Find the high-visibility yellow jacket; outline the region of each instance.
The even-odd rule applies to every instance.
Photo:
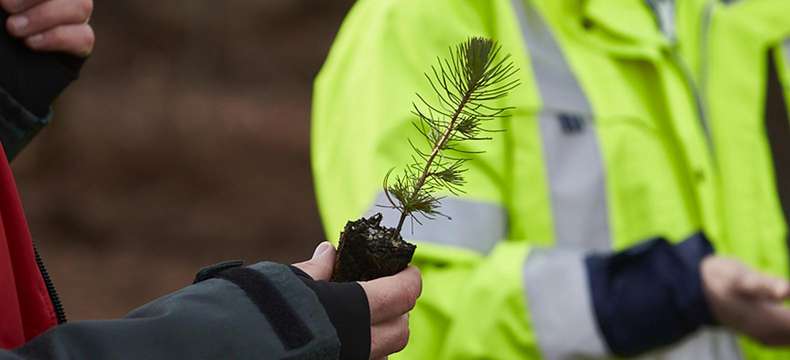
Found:
[[[790,165],[787,161],[790,157],[790,123],[787,116],[787,101],[783,101],[790,93],[790,78],[788,74],[790,27],[790,2],[778,0],[756,1],[712,1],[705,3],[697,33],[681,39],[690,44],[697,40],[695,45],[684,49],[683,54],[687,58],[703,98],[704,109],[708,119],[719,183],[721,235],[717,244],[717,252],[735,257],[758,269],[778,276],[787,277],[790,270],[787,257],[788,249],[787,212],[790,208]],[[790,351],[764,349],[745,338],[739,342],[745,359],[790,359]]]
[[[746,194],[737,200],[726,198],[729,187],[750,186],[752,178],[722,180],[725,156],[716,153],[739,150],[719,141],[727,114],[740,100],[709,101],[717,84],[713,73],[733,75],[730,65],[703,61],[727,40],[708,38],[726,10],[705,0],[690,0],[668,8],[665,1],[617,0],[359,0],[350,13],[316,82],[312,135],[313,168],[319,206],[328,237],[335,240],[346,221],[381,210],[392,222],[394,215],[380,208],[382,176],[391,168],[408,163],[411,149],[405,139],[420,137],[411,125],[410,105],[415,93],[432,94],[422,74],[453,45],[475,35],[497,39],[518,65],[523,85],[500,104],[516,107],[510,118],[496,125],[507,130],[489,143],[470,144],[470,150],[486,150],[470,162],[465,195],[445,199],[442,210],[454,220],[439,219],[404,229],[404,236],[419,243],[415,261],[424,274],[424,293],[411,317],[412,338],[399,359],[562,359],[580,357],[600,358],[613,354],[595,322],[583,260],[591,253],[628,249],[658,235],[676,243],[698,231],[704,231],[723,252],[740,256],[759,268],[784,275],[787,268],[783,218],[777,218],[776,188],[755,206],[773,202],[772,208],[751,209],[752,214],[730,209],[751,201]],[[735,337],[723,329],[705,327],[667,348],[653,350],[646,358],[731,359],[764,357],[774,354]],[[750,248],[749,230],[759,226],[754,218],[731,223],[734,216],[756,217],[769,213],[773,229],[758,241],[765,246]],[[770,162],[761,170],[760,181],[774,181]],[[740,135],[730,127],[728,136]]]

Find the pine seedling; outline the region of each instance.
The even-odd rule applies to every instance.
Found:
[[[387,175],[384,181],[384,190],[390,205],[401,213],[397,228],[399,234],[407,217],[419,223],[418,215],[431,219],[443,214],[439,211],[440,197],[435,194],[441,190],[456,195],[463,192],[465,164],[469,159],[466,155],[473,152],[460,148],[464,142],[492,139],[484,134],[496,131],[482,127],[485,122],[506,116],[507,107],[492,107],[486,103],[504,97],[519,84],[519,80],[512,77],[518,71],[507,55],[499,58],[500,48],[492,39],[472,38],[453,49],[449,59],[439,60],[438,66],[432,67],[432,76],[425,74],[438,100],[433,104],[417,93],[418,103],[413,103],[413,114],[418,118],[413,124],[427,143],[428,150],[409,141],[414,153],[411,162],[391,185]]]
[[[341,236],[334,276],[335,281],[363,281],[394,274],[404,269],[411,260],[416,247],[401,239],[401,231],[407,218],[421,225],[421,218],[430,219],[445,215],[440,211],[441,193],[456,195],[463,193],[465,163],[470,160],[469,155],[480,152],[468,150],[464,143],[492,139],[488,134],[502,130],[485,128],[486,122],[505,117],[511,108],[493,106],[491,102],[501,99],[520,84],[515,75],[518,70],[508,55],[501,56],[501,46],[489,39],[474,37],[452,48],[449,57],[438,60],[426,77],[435,95],[433,103],[418,93],[412,112],[416,119],[413,124],[425,143],[417,144],[408,140],[413,151],[412,160],[398,175],[392,176],[394,169],[390,170],[384,178],[383,189],[389,204],[383,206],[395,209],[401,214],[395,229],[381,226],[382,214],[347,223]]]

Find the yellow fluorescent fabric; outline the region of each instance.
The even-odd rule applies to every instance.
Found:
[[[770,162],[754,161],[758,175],[750,174],[747,158],[734,153],[745,146],[764,151],[765,144],[747,137],[732,144],[721,128],[736,134],[738,128],[723,124],[736,116],[753,119],[759,111],[731,109],[741,100],[733,93],[715,96],[718,102],[706,103],[704,117],[697,108],[691,79],[703,79],[701,68],[716,74],[741,63],[724,45],[728,41],[716,33],[706,49],[701,38],[703,0],[681,2],[677,10],[678,45],[666,40],[656,27],[649,9],[642,0],[540,0],[523,2],[538,12],[549,29],[590,108],[589,115],[547,97],[535,74],[534,49],[526,43],[510,0],[360,0],[352,9],[315,84],[312,131],[312,161],[319,207],[328,238],[335,240],[345,223],[375,208],[383,176],[390,168],[409,163],[410,149],[405,138],[418,139],[409,110],[415,91],[430,96],[431,90],[423,75],[438,57],[446,56],[449,47],[475,35],[497,39],[521,69],[522,84],[502,105],[516,106],[512,118],[491,126],[507,129],[491,142],[472,144],[469,149],[487,151],[470,162],[463,201],[498,206],[507,214],[507,235],[492,247],[452,247],[421,239],[415,259],[424,276],[424,293],[411,317],[412,338],[406,350],[393,359],[538,359],[548,354],[540,345],[535,315],[525,293],[523,271],[531,249],[558,245],[556,225],[566,221],[556,211],[556,183],[543,133],[547,113],[587,117],[587,131],[593,131],[599,145],[604,188],[595,194],[605,199],[609,249],[623,249],[653,236],[664,236],[675,242],[698,230],[706,230],[719,248],[776,273],[786,269],[785,248],[776,240],[783,230],[764,184],[748,190],[740,189],[770,180]],[[778,17],[751,4],[745,14],[763,14],[768,20],[759,29],[782,23]],[[707,101],[714,97],[712,88],[732,89],[732,85],[711,81],[703,83]],[[746,173],[722,182],[715,170],[719,165],[725,174],[740,171]],[[576,238],[578,250],[588,251],[599,247]],[[725,22],[716,6],[712,28]],[[722,62],[705,66],[708,54],[703,48]],[[711,150],[719,157],[740,159],[724,164],[722,159],[714,160]],[[720,200],[732,191],[738,192],[737,200]],[[712,129],[712,143],[705,137],[705,123]],[[737,78],[759,92],[746,75]],[[588,296],[585,289],[578,289],[577,297]],[[781,36],[769,30],[775,43]],[[754,244],[746,241],[758,231]],[[450,222],[446,226],[469,226]],[[767,215],[756,221],[754,214]]]
[[[360,1],[348,16],[328,59],[316,82],[313,127],[313,165],[321,214],[330,239],[336,239],[346,220],[358,217],[374,206],[384,174],[392,167],[408,163],[410,151],[406,138],[419,139],[411,124],[410,105],[416,92],[431,95],[430,88],[422,74],[440,57],[446,56],[449,47],[475,35],[498,39],[522,69],[520,75],[526,84],[514,93],[507,105],[518,106],[520,127],[528,136],[520,142],[531,151],[526,164],[535,169],[528,180],[544,190],[535,192],[543,195],[528,201],[535,206],[548,209],[540,167],[540,146],[535,123],[528,120],[540,105],[532,86],[518,25],[512,17],[509,2],[469,1],[377,1]],[[423,272],[424,292],[410,318],[412,337],[407,349],[393,358],[417,359],[490,358],[540,358],[529,323],[521,282],[521,267],[526,257],[528,243],[521,241],[496,246],[489,257],[467,250],[421,243],[414,262]],[[470,200],[500,205],[507,209],[514,200],[511,191],[514,133],[495,134],[495,141],[470,145],[487,152],[470,163],[466,189]],[[546,213],[535,214],[533,228],[549,229],[550,223]],[[482,327],[489,329],[473,341],[468,337]],[[510,129],[514,119],[490,126]],[[524,232],[525,225],[516,223],[509,227]],[[493,341],[501,345],[495,350],[489,348]]]
[[[767,138],[764,112],[768,70],[768,56],[777,56],[776,64],[783,81],[787,85],[786,62],[782,61],[782,45],[790,36],[790,1],[742,1],[729,5],[713,3],[709,28],[705,29],[707,46],[701,47],[696,57],[702,59],[699,74],[707,111],[711,119],[711,127],[720,176],[722,234],[718,248],[721,253],[736,257],[754,267],[777,276],[787,277],[789,268],[787,257],[787,229],[778,195],[774,173],[770,145]],[[744,339],[740,343],[747,359],[790,359],[790,350],[769,350]]]

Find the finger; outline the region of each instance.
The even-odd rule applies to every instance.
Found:
[[[332,276],[336,254],[334,247],[328,242],[321,242],[315,250],[311,259],[294,265],[309,275],[315,280],[329,280]]]
[[[752,309],[748,322],[745,327],[744,332],[748,334],[756,340],[765,345],[770,346],[785,346],[790,345],[790,309],[780,304],[762,302]]]
[[[49,0],[0,0],[0,6],[6,11],[11,14],[15,14],[28,9]]]
[[[360,283],[367,295],[371,313],[371,323],[375,324],[399,317],[414,308],[417,299],[420,295],[422,290],[422,282],[419,270],[415,267],[411,266],[396,275]]]
[[[743,295],[752,298],[773,301],[780,301],[790,296],[790,285],[784,280],[768,276],[752,271],[748,271],[741,275],[736,284],[736,290]]]
[[[59,26],[85,24],[89,18],[93,10],[93,2],[90,0],[51,0],[10,17],[7,22],[7,28],[10,33],[17,37],[26,37],[53,29]]]
[[[91,27],[85,23],[80,25],[71,25],[61,26],[43,33],[37,34],[26,38],[25,42],[31,49],[39,51],[50,51],[63,52],[82,57],[87,57],[92,52],[95,41],[95,36]]]
[[[399,317],[378,325],[371,327],[371,359],[386,358],[386,356],[403,350],[408,343],[409,337],[408,315],[403,315]]]

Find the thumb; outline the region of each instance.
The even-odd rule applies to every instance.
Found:
[[[318,245],[311,259],[306,261],[295,264],[293,266],[297,267],[309,275],[315,280],[329,280],[333,272],[334,265],[336,254],[334,247],[330,243],[325,241]]]

